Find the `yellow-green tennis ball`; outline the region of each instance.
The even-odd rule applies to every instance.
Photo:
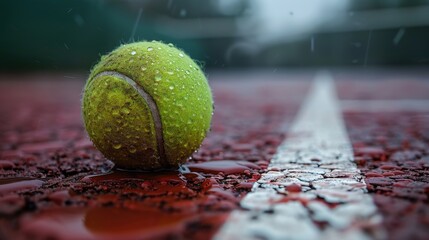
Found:
[[[82,107],[84,124],[91,140],[104,156],[114,162],[118,168],[133,169],[151,169],[175,167],[185,162],[194,151],[198,149],[210,128],[213,109],[213,101],[211,91],[205,76],[199,66],[182,51],[169,44],[154,41],[152,42],[139,42],[123,45],[101,58],[100,62],[93,68],[85,86]]]

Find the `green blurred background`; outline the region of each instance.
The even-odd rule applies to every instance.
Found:
[[[190,0],[183,1],[165,0],[126,1],[64,0],[16,0],[0,2],[0,71],[6,72],[39,71],[87,71],[104,54],[121,44],[141,40],[161,40],[168,43],[172,43],[188,52],[193,58],[198,60],[207,68],[234,68],[329,67],[368,67],[429,66],[429,1],[417,0],[327,0],[323,1],[309,0],[294,1],[282,0]]]

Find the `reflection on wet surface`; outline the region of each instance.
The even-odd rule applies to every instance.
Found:
[[[0,179],[0,195],[15,191],[37,188],[43,185],[44,182],[40,180],[32,178],[24,177],[15,177],[13,178],[6,178]]]

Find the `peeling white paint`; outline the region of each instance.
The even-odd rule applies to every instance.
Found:
[[[349,239],[384,239],[386,235],[380,224],[382,219],[377,210],[370,195],[366,194],[367,190],[363,177],[353,160],[352,147],[348,138],[338,105],[333,82],[330,76],[322,73],[316,77],[313,88],[297,117],[289,132],[288,138],[281,144],[271,162],[268,169],[254,185],[251,192],[241,201],[241,210],[234,211],[214,239]],[[287,187],[292,184],[297,184],[301,186],[301,192],[289,192]]]

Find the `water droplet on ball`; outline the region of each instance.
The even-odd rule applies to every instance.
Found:
[[[136,53],[136,51],[132,51],[131,54],[131,55],[135,55]]]
[[[147,50],[149,51],[153,51],[153,48],[152,47],[148,47]]]
[[[130,147],[129,145],[128,151],[131,153],[135,153],[137,149],[132,145]]]
[[[113,143],[113,148],[115,149],[119,149],[123,146],[119,143],[115,143],[114,145]]]

